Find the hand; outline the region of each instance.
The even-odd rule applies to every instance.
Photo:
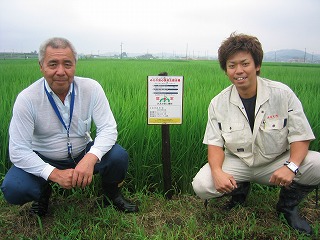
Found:
[[[282,167],[275,171],[270,178],[269,182],[275,185],[281,186],[285,186],[285,187],[289,186],[292,182],[295,176],[295,174],[286,166],[282,166]]]
[[[50,180],[57,183],[63,188],[67,189],[71,189],[73,187],[72,184],[72,176],[73,178],[74,169],[70,169],[60,170],[56,168],[51,172],[51,173],[48,178]]]
[[[213,179],[215,187],[217,191],[224,194],[232,192],[237,186],[236,182],[233,176],[220,170],[220,171],[214,173],[213,175]]]
[[[80,160],[80,161],[75,168],[74,171],[72,178],[72,186],[75,187],[79,187],[83,188],[91,184],[93,175],[94,167],[98,159],[94,154],[88,153]]]

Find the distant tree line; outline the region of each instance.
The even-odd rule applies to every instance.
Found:
[[[29,53],[23,53],[7,52],[0,52],[0,59],[6,60],[7,59],[34,59],[38,58],[38,54],[37,51],[33,51]]]

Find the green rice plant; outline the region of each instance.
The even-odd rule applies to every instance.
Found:
[[[76,75],[96,79],[105,90],[118,125],[119,136],[118,141],[128,152],[130,156],[130,164],[126,180],[128,189],[132,190],[155,191],[163,189],[163,175],[161,149],[161,125],[147,125],[147,76],[166,72],[172,76],[184,76],[183,111],[183,121],[181,125],[170,125],[171,161],[172,182],[175,193],[192,193],[191,180],[199,169],[206,162],[207,148],[202,142],[207,120],[207,110],[210,100],[230,83],[224,72],[220,68],[217,61],[142,60],[80,59],[77,65]],[[320,65],[303,64],[263,63],[261,76],[287,84],[294,90],[300,99],[317,139],[311,143],[311,149],[319,151],[319,140],[320,132],[319,119],[320,83],[318,79],[320,72]],[[0,60],[0,79],[2,86],[0,90],[0,111],[2,123],[0,127],[1,147],[0,174],[1,180],[11,164],[8,159],[8,130],[13,104],[17,94],[23,89],[42,76],[37,60]],[[96,191],[94,187],[91,191]]]
[[[17,61],[8,60],[4,61],[0,61],[0,80],[1,84],[0,97],[0,112],[1,116],[0,119],[1,123],[0,130],[0,144],[1,142],[0,151],[0,176],[3,175],[6,170],[10,165],[8,154],[8,128],[11,117],[12,111],[12,107],[17,94],[35,80],[41,76],[37,63],[33,61]]]

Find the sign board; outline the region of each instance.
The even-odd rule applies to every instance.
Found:
[[[148,124],[182,124],[183,96],[183,76],[148,76]]]

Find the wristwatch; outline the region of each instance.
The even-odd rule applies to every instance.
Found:
[[[298,166],[294,163],[292,162],[287,161],[283,164],[286,166],[296,175],[297,174],[299,170]]]

